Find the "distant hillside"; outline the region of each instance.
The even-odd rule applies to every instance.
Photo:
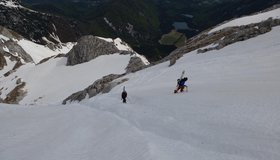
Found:
[[[162,36],[163,35],[168,33],[175,28],[179,33],[183,33],[187,38],[191,38],[207,28],[214,26],[226,20],[250,14],[264,9],[275,4],[280,3],[280,0],[210,0],[174,0],[170,1],[164,0],[98,0],[56,0],[52,1],[44,0],[22,0],[22,3],[26,6],[39,11],[61,15],[67,17],[76,19],[80,21],[79,26],[83,34],[91,34],[106,37],[111,37],[113,38],[120,37],[131,45],[133,49],[145,55],[151,60],[157,60],[167,55],[176,48],[174,45],[162,45],[158,43]]]

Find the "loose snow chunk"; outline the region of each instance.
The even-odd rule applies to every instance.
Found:
[[[238,26],[247,25],[253,23],[258,23],[262,21],[269,19],[267,18],[280,19],[280,8],[277,9],[262,13],[250,16],[247,16],[230,21],[215,28],[210,31],[209,33],[215,32],[222,29],[229,27]]]

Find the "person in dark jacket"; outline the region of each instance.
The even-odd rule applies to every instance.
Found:
[[[123,102],[124,103],[126,103],[127,93],[125,89],[125,87],[123,87],[123,91],[121,95]]]
[[[181,79],[178,79],[177,82],[177,89],[173,91],[175,92],[173,93],[177,93],[178,91],[183,92],[185,87],[186,89],[187,87],[185,84],[185,83],[188,79],[189,78],[185,77]]]

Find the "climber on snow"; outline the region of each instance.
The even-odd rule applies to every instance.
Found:
[[[127,93],[125,89],[125,87],[123,87],[123,91],[121,95],[123,102],[124,103],[126,103]]]
[[[186,92],[187,90],[187,85],[185,85],[185,83],[188,79],[189,78],[185,77],[181,79],[177,79],[177,87],[175,91],[174,89],[174,93],[177,93],[178,91],[183,92],[186,87]]]

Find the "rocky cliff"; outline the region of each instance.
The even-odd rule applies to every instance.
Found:
[[[280,24],[280,19],[276,19],[270,18],[269,19],[256,23],[254,23],[246,25],[227,27],[221,30],[216,31],[214,32],[210,32],[211,29],[209,29],[196,36],[192,38],[187,41],[185,46],[181,47],[170,53],[171,54],[157,63],[159,63],[170,60],[170,65],[171,65],[175,64],[176,60],[183,56],[183,55],[195,50],[198,49],[197,53],[204,53],[215,49],[218,50],[223,48],[229,45],[237,42],[246,40],[271,31],[272,27],[279,26]],[[279,5],[277,5],[265,11],[271,10],[280,7]]]
[[[13,30],[28,39],[36,42],[42,44],[46,44],[51,42],[56,44],[61,42],[65,42],[76,41],[80,35],[79,30],[77,27],[77,23],[76,21],[57,16],[42,13],[31,10],[20,5],[19,1],[15,0],[11,1],[12,0],[0,0],[0,25],[1,25]]]
[[[73,48],[68,54],[67,57],[68,55],[67,65],[74,65],[82,63],[87,62],[101,55],[106,55],[116,53],[120,51],[114,44],[114,43],[106,41],[97,37],[93,36],[89,35],[91,36],[85,36],[79,39],[77,43]]]

